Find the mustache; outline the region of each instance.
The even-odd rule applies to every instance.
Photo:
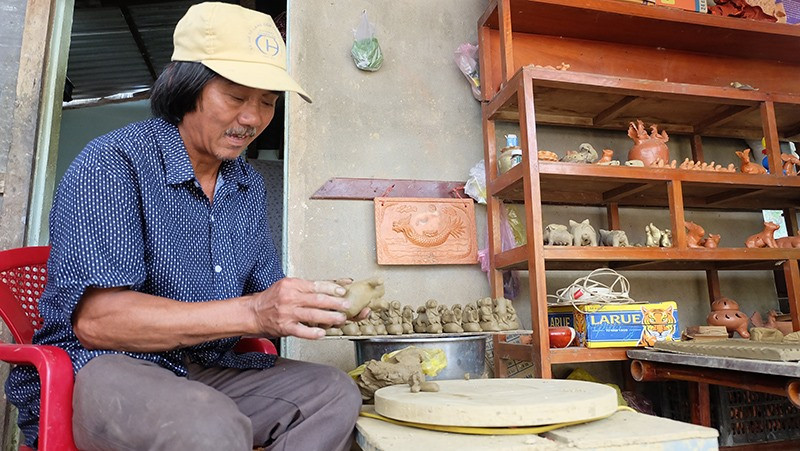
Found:
[[[233,135],[249,137],[254,137],[258,130],[254,127],[237,127],[231,128],[226,130],[225,135]]]

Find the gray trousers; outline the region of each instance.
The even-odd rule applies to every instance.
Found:
[[[190,363],[188,377],[179,377],[155,364],[121,355],[103,355],[93,359],[77,373],[74,391],[73,428],[76,446],[83,450],[171,450],[180,449],[224,451],[233,450],[251,451],[254,446],[266,446],[268,450],[349,450],[361,401],[359,390],[346,373],[328,366],[279,358],[275,366],[267,370],[242,370],[204,367]]]

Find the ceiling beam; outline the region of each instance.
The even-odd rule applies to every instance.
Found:
[[[146,66],[153,81],[155,81],[158,76],[154,67],[148,51],[137,26],[129,10],[128,6],[122,5],[119,7],[126,23]]]

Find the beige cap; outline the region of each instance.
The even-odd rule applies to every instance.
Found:
[[[286,69],[286,49],[285,44],[272,18],[268,15],[236,5],[216,2],[207,2],[191,6],[176,26],[173,37],[174,45],[172,61],[186,61],[199,62],[220,75],[236,83],[253,88],[275,91],[289,91],[296,92],[305,100],[310,103],[311,99],[298,83],[290,77]]]

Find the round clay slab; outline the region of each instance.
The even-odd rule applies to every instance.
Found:
[[[441,391],[412,393],[408,385],[398,385],[381,388],[375,392],[375,412],[393,419],[426,424],[450,426],[493,427],[532,426],[593,419],[609,415],[617,409],[617,395],[614,389],[603,384],[581,381],[545,379],[474,379],[437,381]]]

